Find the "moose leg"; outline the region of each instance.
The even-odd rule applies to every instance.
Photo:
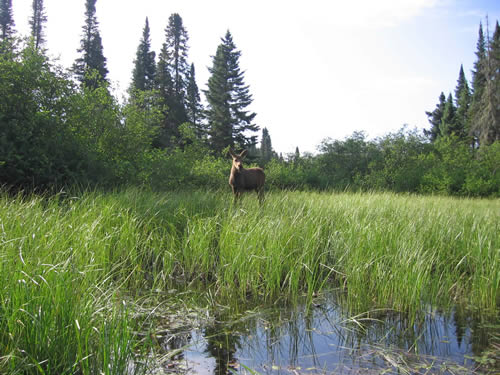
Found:
[[[264,190],[261,186],[261,188],[256,189],[260,205],[262,205],[264,201]]]
[[[238,189],[233,186],[232,188],[234,197],[233,202],[235,204],[237,203],[241,195],[241,193]]]

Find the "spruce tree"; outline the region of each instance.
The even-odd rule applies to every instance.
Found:
[[[196,131],[196,136],[200,139],[204,138],[206,130],[203,124],[203,106],[201,102],[199,90],[196,82],[195,69],[194,64],[191,65],[186,91],[186,109],[188,121],[193,125]]]
[[[439,138],[440,134],[440,128],[446,102],[446,97],[442,91],[439,97],[439,102],[433,112],[426,112],[427,117],[428,115],[428,120],[432,127],[428,130],[426,128],[423,133],[433,142]]]
[[[488,135],[489,139],[487,140],[491,143],[496,141],[500,141],[500,26],[497,20],[490,50],[490,54],[492,67],[493,76],[492,81],[492,89],[491,91],[493,96],[492,101],[492,108],[495,108],[494,115],[494,121]]]
[[[294,162],[296,163],[300,161],[300,153],[299,148],[297,145],[295,150],[294,157]]]
[[[42,47],[45,42],[44,33],[44,25],[47,20],[45,13],[43,0],[33,0],[32,7],[33,13],[29,23],[31,30],[31,34],[35,48],[38,49]]]
[[[161,50],[157,67],[157,84],[164,106],[169,109],[165,114],[165,121],[162,128],[162,136],[161,147],[167,147],[172,146],[179,137],[179,125],[187,121],[186,106],[185,101],[186,93],[187,79],[189,72],[189,67],[187,63],[188,39],[188,35],[186,30],[183,25],[182,19],[176,12],[169,17],[169,21],[165,31],[166,38]]]
[[[103,53],[102,41],[99,30],[96,15],[96,0],[86,0],[85,22],[82,28],[83,34],[81,41],[81,45],[77,52],[81,54],[81,57],[77,58],[73,66],[73,71],[78,79],[84,86],[92,88],[98,87],[101,83],[106,81],[108,70],[106,66],[106,59]]]
[[[480,23],[479,27],[477,47],[477,51],[475,52],[477,59],[474,63],[474,68],[472,71],[472,94],[471,103],[468,115],[469,129],[470,134],[473,138],[473,142],[476,146],[479,142],[479,130],[476,125],[479,115],[482,97],[486,84],[487,79],[485,74],[485,70],[487,55],[486,42],[483,30],[482,23]]]
[[[229,74],[226,54],[223,44],[218,46],[215,56],[212,57],[213,65],[209,70],[211,75],[208,81],[208,90],[204,91],[207,102],[207,108],[206,115],[209,129],[210,141],[210,146],[213,151],[220,152],[228,146],[234,147],[233,132],[233,127],[230,108],[231,92],[229,81]]]
[[[456,107],[455,122],[454,133],[463,140],[468,136],[469,132],[468,125],[468,114],[471,101],[471,95],[468,83],[464,74],[463,65],[461,65],[459,73],[459,77],[457,81],[457,86],[455,90],[455,99]]]
[[[443,115],[441,119],[440,130],[440,136],[444,137],[449,136],[455,133],[456,127],[456,108],[454,104],[452,94],[450,93],[446,101],[444,106]]]
[[[2,43],[11,41],[14,35],[14,27],[15,25],[12,12],[12,0],[0,0],[0,43]]]
[[[155,73],[156,69],[155,62],[155,52],[151,50],[150,30],[148,18],[146,18],[142,38],[137,49],[136,58],[134,61],[134,66],[132,79],[132,83],[130,89],[132,95],[135,90],[151,90],[154,88],[155,80]]]
[[[270,135],[268,130],[265,126],[262,130],[262,134],[260,151],[261,155],[262,162],[265,164],[269,162],[272,159],[273,155],[272,143]]]
[[[185,28],[184,28],[182,19],[179,14],[175,13],[169,17],[168,25],[165,30],[166,38],[164,45],[163,43],[162,57],[166,60],[173,82],[173,92],[180,102],[183,99],[188,76],[189,74],[189,66],[187,62],[188,42],[188,34]]]
[[[231,33],[227,31],[213,58],[213,64],[209,71],[211,75],[208,82],[208,88],[205,93],[208,104],[207,113],[211,147],[214,152],[218,153],[228,146],[243,149],[256,144],[256,136],[247,133],[259,131],[259,127],[252,122],[256,114],[245,109],[254,101],[249,92],[249,87],[244,82],[244,73],[240,70],[239,63],[241,52],[236,49]]]
[[[463,65],[460,66],[459,76],[457,80],[457,85],[455,89],[455,103],[458,107],[459,96],[460,97],[463,90],[469,91],[470,92],[467,80],[466,79],[465,74],[463,69]]]
[[[487,31],[486,58],[482,67],[486,79],[484,89],[476,112],[474,112],[472,122],[472,130],[478,136],[480,145],[488,145],[496,141],[500,140],[500,27],[497,21],[495,29],[492,39],[489,38],[489,34]]]

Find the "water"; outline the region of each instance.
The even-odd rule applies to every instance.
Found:
[[[376,311],[367,316],[349,317],[340,312],[339,306],[332,300],[323,300],[321,304],[308,310],[303,306],[291,308],[248,312],[235,319],[222,311],[217,312],[198,327],[181,330],[167,340],[164,346],[165,351],[182,348],[166,372],[193,374],[257,373],[268,374],[469,374],[476,370],[478,365],[471,357],[480,356],[492,337],[492,327],[480,324],[459,308],[445,315],[429,309],[424,318],[415,323],[408,321],[403,315],[388,311]],[[494,322],[496,332],[498,335],[498,322]]]

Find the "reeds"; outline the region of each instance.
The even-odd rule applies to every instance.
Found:
[[[182,192],[161,194],[131,189],[114,193],[86,192],[73,197],[63,193],[52,197],[0,195],[0,372],[60,374],[67,373],[123,373],[138,350],[133,332],[140,323],[130,317],[130,308],[123,302],[153,290],[165,290],[173,287],[194,289],[225,301],[243,302],[250,299],[272,303],[293,299],[304,293],[311,296],[325,288],[339,288],[345,297],[347,308],[358,312],[380,307],[388,307],[414,314],[426,303],[445,308],[455,303],[464,303],[482,312],[497,313],[500,299],[500,201],[387,194],[338,194],[303,192],[270,192],[262,206],[251,194],[234,206],[229,192]]]

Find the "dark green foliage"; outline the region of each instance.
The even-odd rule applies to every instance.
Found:
[[[33,12],[32,16],[29,23],[31,30],[31,35],[34,44],[37,49],[43,46],[45,42],[44,33],[44,25],[47,20],[45,13],[44,4],[43,0],[33,0],[32,6]]]
[[[421,181],[424,175],[432,165],[424,157],[432,150],[432,146],[425,141],[425,137],[416,129],[410,130],[404,127],[395,133],[390,133],[377,141],[375,147],[376,151],[372,151],[372,155],[369,164],[369,171],[366,177],[363,181],[365,186],[379,190],[387,190],[399,192],[419,192]]]
[[[175,147],[180,137],[179,126],[188,120],[186,112],[185,98],[189,72],[189,66],[187,62],[188,40],[188,35],[186,30],[183,25],[182,19],[176,12],[169,17],[168,25],[165,30],[165,41],[160,52],[156,75],[157,87],[161,96],[165,108],[168,108],[158,141],[158,146],[163,147]]]
[[[500,27],[497,21],[492,39],[488,41],[488,47],[486,59],[483,65],[483,71],[486,78],[486,84],[480,100],[480,104],[473,120],[473,128],[479,135],[479,140],[480,144],[491,144],[496,141],[500,141]]]
[[[455,129],[454,131],[456,135],[465,140],[469,134],[468,123],[468,114],[470,107],[471,99],[471,95],[468,83],[463,70],[463,65],[460,68],[459,76],[455,93],[456,110],[455,117]]]
[[[163,45],[161,56],[160,58],[164,60],[172,78],[173,84],[173,94],[178,101],[182,103],[185,93],[187,78],[189,74],[189,66],[187,62],[188,42],[188,33],[184,27],[182,19],[179,14],[175,13],[169,17],[168,25],[165,30],[166,39]]]
[[[15,32],[14,27],[15,25],[12,13],[12,0],[0,0],[0,57],[8,58],[14,50],[15,41],[14,34]]]
[[[426,112],[432,127],[424,132],[429,138],[433,142],[442,137],[455,136],[464,141],[468,142],[471,147],[477,148],[481,145],[488,145],[500,139],[500,28],[497,21],[493,35],[490,39],[489,32],[484,35],[482,25],[480,23],[476,55],[477,59],[474,64],[474,68],[472,72],[472,91],[469,86],[462,65],[460,69],[459,76],[453,99],[451,92],[445,102],[443,93],[440,97],[440,101],[436,109],[432,112]]]
[[[14,58],[0,61],[0,183],[19,189],[56,189],[73,184],[98,184],[112,186],[121,183],[140,183],[146,157],[150,149],[160,114],[154,105],[154,99],[143,94],[132,104],[121,108],[106,87],[91,88],[84,86],[80,89],[76,88],[70,79],[51,65],[45,56],[31,45]]]
[[[468,142],[456,136],[439,137],[434,143],[427,143],[425,135],[415,130],[409,130],[405,127],[397,132],[375,140],[367,140],[364,134],[357,132],[343,140],[324,140],[321,146],[320,154],[316,156],[306,155],[297,160],[294,154],[289,155],[288,161],[273,159],[266,167],[266,182],[269,187],[301,189],[370,190],[423,193],[433,193],[475,196],[500,196],[500,175],[497,170],[500,163],[499,143],[496,142],[490,146],[482,146],[479,151],[473,151]]]
[[[476,56],[476,60],[474,63],[474,68],[472,71],[472,95],[470,109],[468,114],[470,131],[470,135],[472,136],[474,145],[478,145],[480,133],[478,128],[474,125],[479,116],[479,112],[481,109],[481,102],[487,80],[485,74],[484,68],[486,63],[487,54],[485,37],[483,32],[482,23],[479,27]]]
[[[249,92],[249,88],[244,82],[244,72],[240,71],[239,62],[241,52],[236,49],[231,34],[228,30],[212,59],[213,64],[209,71],[211,75],[208,82],[208,89],[205,93],[208,104],[207,117],[209,129],[211,148],[216,154],[221,152],[228,146],[238,149],[248,148],[256,143],[256,136],[247,133],[259,131],[259,127],[252,122],[256,114],[247,110],[253,99]]]
[[[186,91],[186,112],[188,121],[192,124],[196,130],[196,136],[200,139],[204,139],[206,136],[206,128],[204,122],[204,111],[203,106],[201,102],[199,90],[196,81],[195,68],[193,63],[191,65]]]
[[[260,151],[260,155],[262,162],[264,165],[268,163],[273,157],[274,155],[274,151],[273,151],[271,138],[268,130],[265,126],[262,130],[261,146]]]
[[[472,151],[466,142],[455,136],[441,138],[437,141],[433,150],[426,158],[432,166],[422,179],[422,185],[421,190],[425,192],[433,192],[456,195],[460,193],[465,182],[467,175],[470,171],[472,160]]]
[[[446,101],[444,106],[443,115],[441,119],[440,130],[440,137],[445,137],[454,134],[456,134],[457,130],[456,115],[456,108],[453,102],[452,94],[450,93]]]
[[[0,0],[0,42],[5,42],[12,38],[14,34],[14,25],[15,25],[12,13],[12,0]]]
[[[234,146],[229,100],[230,101],[229,73],[223,45],[219,45],[215,55],[212,60],[214,65],[209,70],[211,74],[208,83],[208,90],[204,92],[208,103],[207,112],[207,116],[209,131],[211,148],[216,152],[220,152],[225,149],[228,145]]]
[[[153,90],[155,83],[155,73],[156,69],[155,62],[155,52],[151,50],[150,30],[148,18],[146,19],[142,37],[136,53],[136,58],[134,61],[134,67],[132,75],[132,83],[130,89],[131,96],[133,96],[135,90]]]
[[[323,179],[328,186],[336,188],[343,188],[356,185],[360,178],[368,172],[369,164],[372,159],[372,155],[376,150],[371,142],[366,141],[366,136],[364,132],[354,132],[352,136],[347,138],[343,141],[327,139],[323,141],[319,147],[320,153],[318,160]]]
[[[311,155],[302,156],[298,161],[291,160],[285,161],[280,158],[274,158],[265,166],[266,180],[266,185],[268,188],[289,189],[320,189],[333,188],[333,184],[329,184],[329,180],[322,172],[320,164],[317,159]]]
[[[97,0],[86,0],[85,23],[82,29],[83,33],[81,41],[81,45],[78,51],[81,55],[75,62],[73,66],[73,71],[79,81],[85,86],[93,88],[99,87],[103,81],[105,83],[108,72],[106,65],[106,59],[103,53],[102,41],[98,27],[98,22],[95,14],[96,10],[95,4]]]
[[[86,172],[80,161],[86,158],[84,151],[72,136],[66,122],[71,97],[75,94],[75,90],[63,74],[55,70],[43,55],[31,48],[26,48],[18,58],[0,61],[0,183],[19,188],[43,188],[81,181]]]
[[[457,81],[457,85],[455,91],[455,97],[457,108],[458,106],[458,100],[464,90],[468,92],[470,92],[463,68],[463,65],[460,65],[459,77]]]
[[[147,19],[136,57],[130,99],[123,105],[109,92],[103,71],[97,66],[84,65],[82,86],[75,86],[68,74],[53,65],[36,42],[23,49],[9,42],[9,49],[3,48],[0,60],[0,183],[18,189],[54,189],[73,184],[113,186],[128,184],[146,185],[156,189],[229,189],[227,182],[231,163],[221,154],[228,146],[248,150],[247,166],[262,165],[266,171],[266,188],[358,190],[384,190],[478,196],[500,196],[500,152],[498,139],[500,32],[498,23],[492,38],[484,38],[481,27],[471,93],[462,67],[454,96],[441,94],[435,110],[427,113],[431,127],[423,133],[405,128],[371,141],[364,133],[356,132],[342,140],[323,140],[316,155],[301,154],[298,148],[284,159],[275,155],[268,128],[263,128],[260,149],[256,147],[254,113],[247,111],[252,99],[239,66],[240,54],[228,31],[213,58],[206,94],[208,105],[205,123],[193,64],[187,69],[187,35],[179,15],[170,16],[164,45],[157,66],[151,49],[149,24]],[[100,56],[105,65],[95,14],[95,1],[88,0],[83,42],[79,61],[86,64],[85,58]],[[42,1],[35,1],[34,6],[41,6],[39,25],[45,23]],[[2,1],[4,7],[11,2]]]
[[[301,157],[299,148],[297,145],[295,151],[293,158],[294,163],[298,163],[299,162]]]
[[[439,103],[437,104],[435,109],[431,112],[425,112],[429,119],[428,120],[432,127],[428,130],[424,130],[424,134],[433,142],[439,137],[440,133],[440,127],[443,115],[446,102],[446,97],[442,91],[439,98]]]

